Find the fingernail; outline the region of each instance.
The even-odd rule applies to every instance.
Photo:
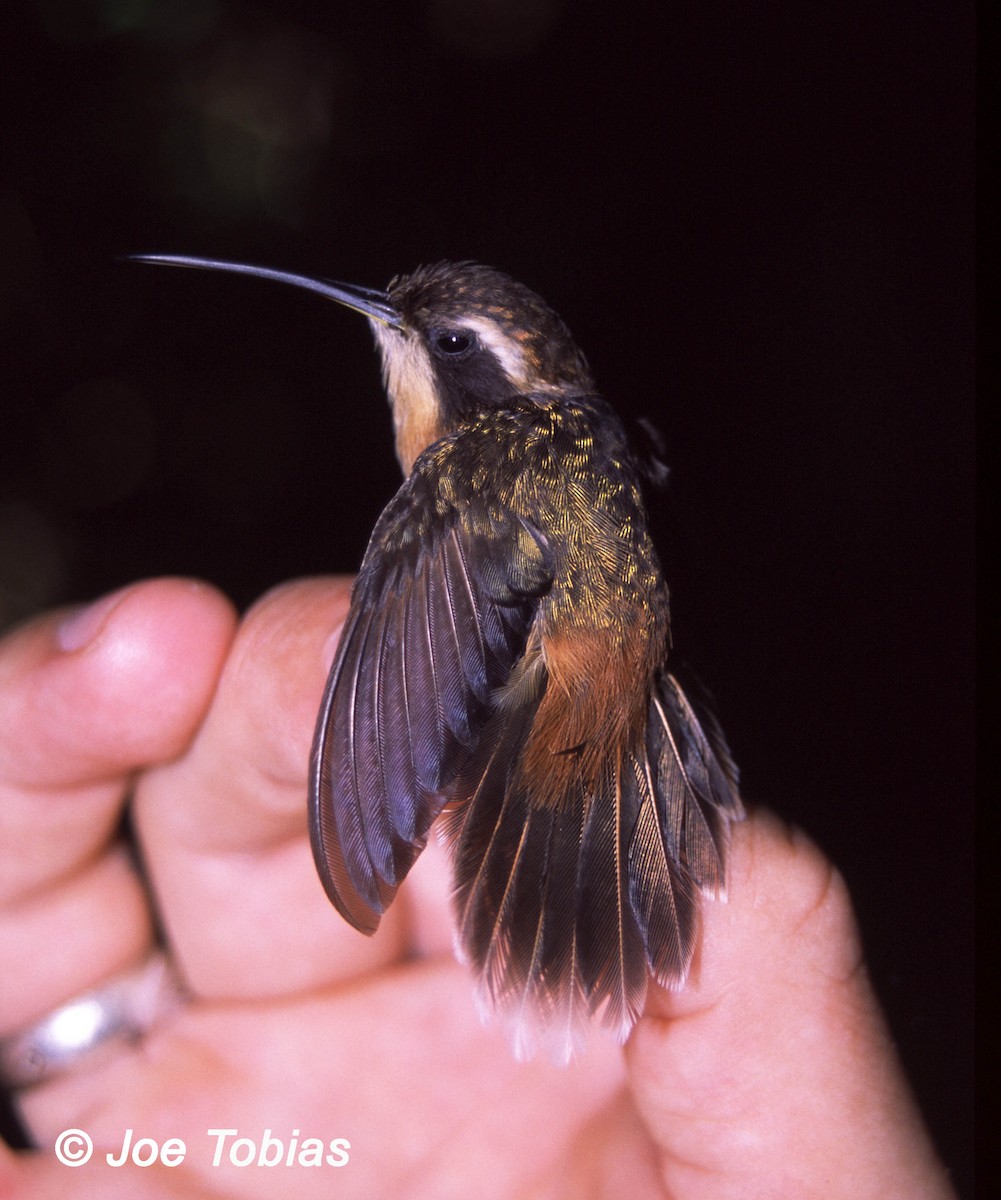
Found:
[[[97,636],[112,610],[117,607],[127,589],[120,589],[89,605],[79,607],[61,623],[56,632],[56,639],[60,648],[67,653],[82,649]]]

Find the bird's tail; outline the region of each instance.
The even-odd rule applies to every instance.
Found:
[[[552,790],[525,776],[524,753],[540,698],[524,691],[518,703],[499,705],[449,820],[448,831],[453,840],[458,952],[476,969],[486,1010],[499,1010],[509,1024],[516,1053],[524,1059],[541,1049],[558,1061],[567,1061],[581,1049],[590,1018],[595,1016],[622,1041],[643,1010],[649,974],[664,986],[679,987],[687,976],[698,934],[698,891],[717,897],[724,895],[727,828],[742,813],[732,761],[714,723],[700,721],[672,675],[660,677],[650,699],[647,728],[635,746],[608,746],[596,779],[554,764]]]

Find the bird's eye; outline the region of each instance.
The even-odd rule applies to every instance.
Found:
[[[464,356],[472,350],[475,344],[475,336],[465,330],[447,329],[433,331],[431,338],[432,345],[437,353],[453,359]]]

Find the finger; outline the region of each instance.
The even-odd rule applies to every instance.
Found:
[[[126,588],[79,612],[48,615],[11,634],[0,645],[0,695],[4,709],[0,737],[0,841],[12,851],[0,857],[0,946],[7,969],[0,973],[0,1029],[7,1033],[133,961],[151,941],[150,923],[143,888],[120,850],[111,848],[134,772],[149,762],[177,755],[192,735],[207,706],[231,633],[234,618],[226,600],[205,585],[177,580],[160,580]]]
[[[375,939],[367,939],[348,926],[331,907],[317,878],[307,837],[306,780],[312,734],[339,627],[346,616],[351,588],[348,580],[312,580],[285,585],[263,598],[244,618],[225,668],[211,709],[189,753],[175,763],[147,775],[137,793],[136,822],[169,937],[189,985],[199,995],[237,997],[284,994],[327,984],[388,962],[399,953],[403,933],[401,913],[394,905]]]
[[[767,1180],[770,1189],[824,1197],[940,1196],[943,1179],[896,1060],[863,965],[859,938],[844,881],[807,838],[760,811],[734,830],[728,903],[704,905],[704,927],[698,964],[688,986],[679,993],[656,991],[626,1050],[638,1108],[661,1152],[662,1175],[667,1192],[688,1195],[751,1194]]]

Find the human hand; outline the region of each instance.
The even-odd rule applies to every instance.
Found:
[[[4,850],[0,863],[0,1038],[141,960],[154,942],[150,895],[191,998],[134,1047],[18,1094],[19,1107],[40,1151],[22,1156],[0,1150],[0,1196],[117,1196],[253,1196],[564,1197],[897,1197],[921,1200],[952,1195],[906,1088],[864,971],[848,897],[838,876],[806,839],[759,812],[733,830],[729,903],[705,903],[702,945],[687,989],[675,994],[655,989],[624,1051],[596,1032],[580,1062],[567,1069],[513,1060],[500,1031],[477,1020],[470,982],[450,954],[447,865],[438,846],[429,845],[373,940],[357,934],[331,909],[313,872],[305,822],[305,774],[314,717],[349,593],[345,580],[291,583],[265,597],[239,625],[224,599],[202,585],[164,580],[128,587],[82,617],[66,651],[59,644],[59,614],[13,632],[0,647],[0,828]],[[235,1166],[210,1129],[234,1129],[261,1148],[265,1138],[350,1142],[323,1165]],[[129,1128],[135,1139],[184,1140],[181,1165],[111,1166]],[[96,1148],[87,1166],[64,1167],[50,1149],[60,1130],[86,1129]],[[144,867],[142,877],[114,835],[128,803]]]

